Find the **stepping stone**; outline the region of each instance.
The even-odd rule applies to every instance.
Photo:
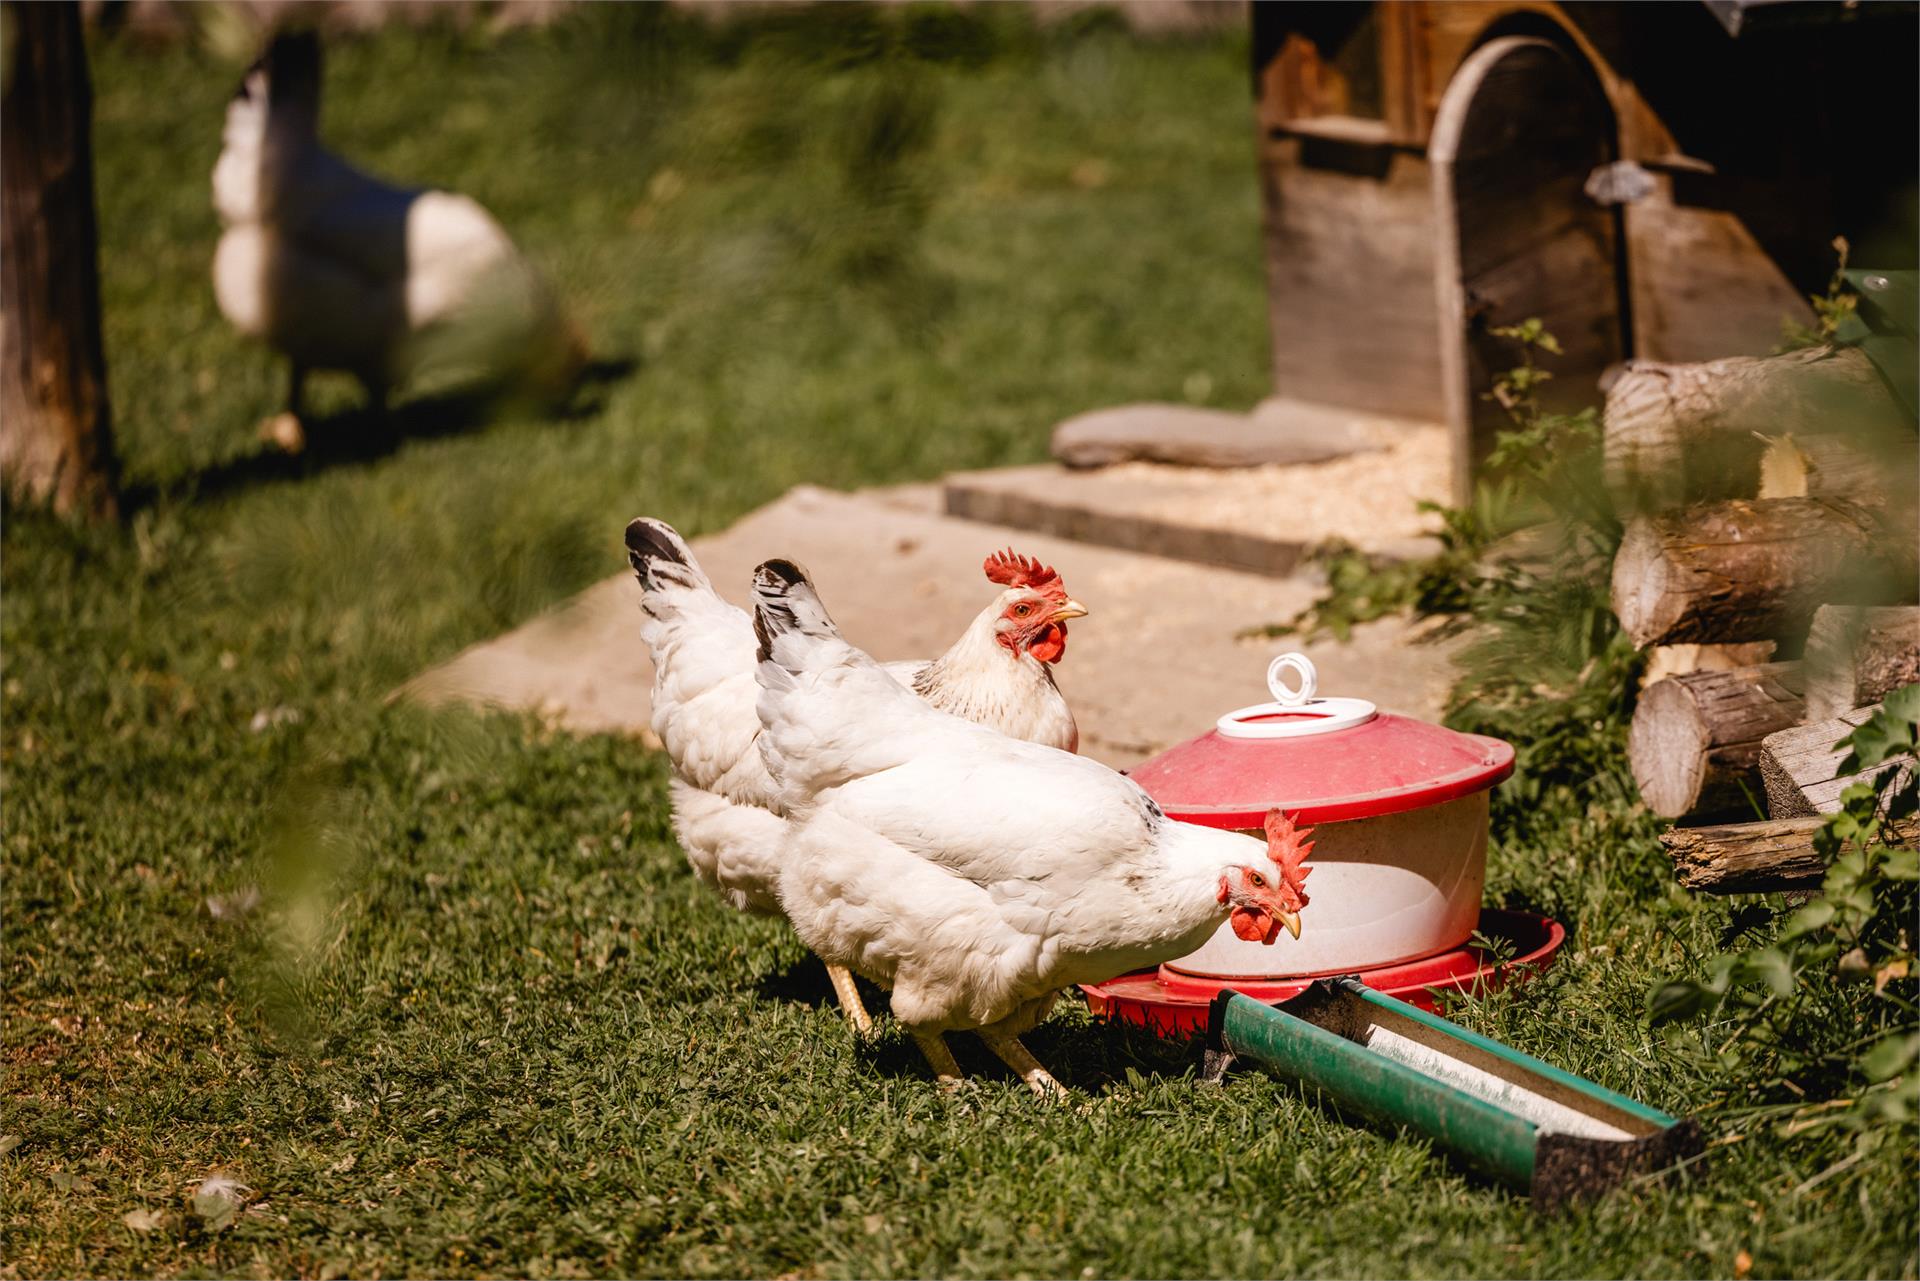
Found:
[[[933,656],[943,651],[998,590],[984,579],[980,564],[991,551],[1010,545],[1055,566],[1091,616],[1073,623],[1067,653],[1055,672],[1081,726],[1083,753],[1124,768],[1209,728],[1218,714],[1267,699],[1263,671],[1274,652],[1302,647],[1296,640],[1241,640],[1246,629],[1288,620],[1320,591],[1309,581],[1257,576],[960,520],[940,514],[938,490],[920,486],[852,495],[802,486],[718,534],[695,540],[694,549],[724,597],[744,605],[751,567],[775,554],[796,559],[812,571],[830,609],[848,637],[882,660]],[[429,704],[454,701],[537,712],[574,731],[644,734],[650,720],[651,665],[638,634],[639,588],[625,568],[558,608],[412,679],[401,693]],[[1351,643],[1305,646],[1318,666],[1321,692],[1365,696],[1389,710],[1435,720],[1452,672],[1445,647],[1409,644],[1413,628],[1396,619],[1359,626]],[[622,512],[610,520],[609,544],[629,516]]]
[[[1070,468],[1096,468],[1134,460],[1209,468],[1227,468],[1324,462],[1377,446],[1357,433],[1349,415],[1328,412],[1244,414],[1165,403],[1140,403],[1092,411],[1063,421],[1053,430],[1051,456]]]
[[[1043,465],[954,474],[944,484],[945,510],[950,515],[1084,542],[1268,575],[1291,575],[1313,548],[1336,538],[1393,559],[1431,554],[1437,518],[1417,510],[1420,499],[1444,500],[1449,493],[1451,452],[1448,431],[1441,425],[1349,414],[1292,401],[1267,401],[1245,422],[1282,421],[1299,424],[1331,422],[1357,450],[1319,462],[1225,469],[1133,462],[1091,471]]]

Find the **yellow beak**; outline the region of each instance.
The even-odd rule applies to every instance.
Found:
[[[1301,927],[1299,914],[1295,912],[1280,912],[1275,914],[1280,922],[1294,939],[1299,940],[1301,933]]]
[[[1084,606],[1075,600],[1070,598],[1051,615],[1054,621],[1087,616],[1089,612]]]

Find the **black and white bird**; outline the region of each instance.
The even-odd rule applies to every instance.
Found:
[[[278,34],[243,78],[227,109],[223,145],[212,175],[213,204],[224,228],[212,265],[219,309],[237,329],[285,354],[292,363],[287,411],[297,436],[305,375],[311,370],[344,370],[359,378],[375,410],[384,409],[389,391],[408,382],[438,387],[519,386],[556,395],[568,388],[585,362],[585,345],[549,286],[487,210],[467,196],[440,190],[402,188],[369,176],[324,149],[318,138],[322,61],[318,37],[309,31]]]

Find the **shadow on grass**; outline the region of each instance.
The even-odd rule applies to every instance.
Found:
[[[829,1009],[838,1013],[838,1005],[823,963],[815,956],[807,955],[781,969],[762,975],[755,987],[757,998],[769,1002],[802,1005],[815,1009]],[[857,975],[855,980],[868,1013],[877,1017],[890,1014],[889,993]]]
[[[1044,1066],[1069,1089],[1097,1095],[1108,1087],[1174,1080],[1198,1072],[1201,1046],[1197,1038],[1166,1039],[1131,1023],[1075,1018],[1081,1007],[1078,992],[1062,993],[1051,1016],[1021,1038]],[[861,1056],[882,1076],[907,1079],[929,1079],[929,1065],[910,1038],[892,1022],[888,992],[856,976],[863,1002],[878,1024],[875,1037],[858,1049]],[[840,1012],[822,961],[810,955],[761,977],[754,988],[758,999]],[[958,1063],[968,1078],[1011,1079],[1011,1071],[971,1032],[955,1032],[946,1037]]]
[[[305,480],[334,467],[369,463],[394,454],[407,440],[428,440],[479,431],[514,410],[517,403],[487,391],[415,398],[383,413],[365,406],[305,421],[306,446],[296,455],[268,447],[165,483],[130,487],[122,493],[122,509],[130,515],[164,497],[187,500],[216,498],[254,487]],[[641,365],[634,357],[607,357],[588,362],[564,403],[543,408],[540,415],[552,423],[571,423],[593,418],[604,409],[610,388],[634,373]]]

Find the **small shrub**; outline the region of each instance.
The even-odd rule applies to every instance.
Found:
[[[1841,767],[1846,773],[1886,766],[1869,781],[1850,785],[1815,842],[1830,866],[1818,896],[1773,918],[1780,926],[1772,942],[1721,956],[1707,965],[1704,978],[1672,978],[1650,996],[1650,1016],[1658,1024],[1711,1021],[1692,1036],[1674,1035],[1675,1048],[1713,1059],[1731,1096],[1759,1095],[1780,1105],[1791,1133],[1836,1126],[1854,1129],[1868,1147],[1890,1137],[1912,1149],[1920,1121],[1920,1039],[1914,927],[1920,916],[1920,853],[1889,841],[1890,823],[1913,815],[1920,804],[1915,740],[1920,739],[1920,683],[1889,695],[1878,712],[1838,744],[1849,752]],[[1763,932],[1746,923],[1741,932]]]

